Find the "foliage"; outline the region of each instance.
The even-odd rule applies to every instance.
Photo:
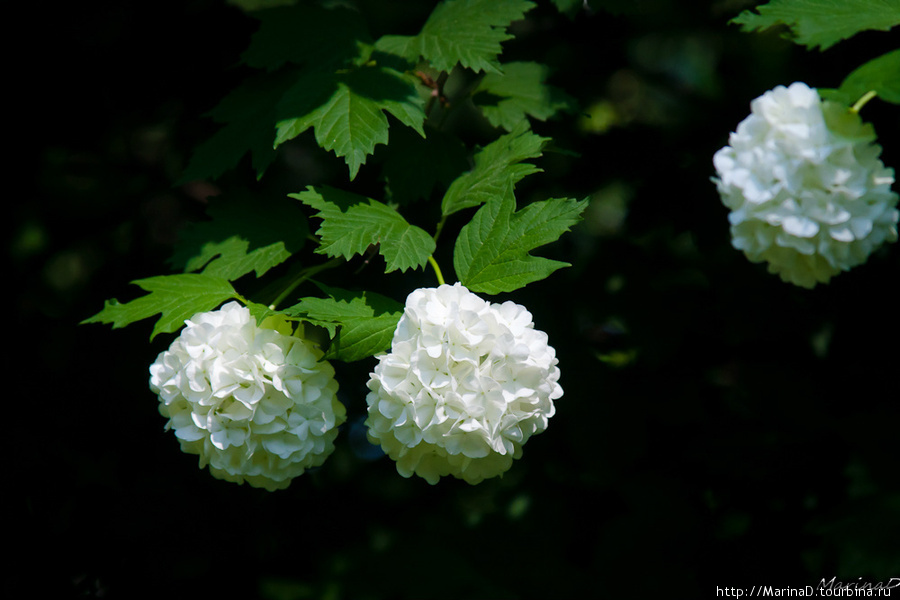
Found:
[[[22,440],[34,463],[12,473],[29,500],[19,508],[31,526],[24,552],[42,556],[46,545],[64,535],[62,576],[78,575],[82,596],[113,572],[112,586],[139,582],[165,594],[241,593],[247,597],[520,597],[579,594],[601,579],[612,595],[710,594],[709,576],[737,582],[750,564],[782,581],[836,574],[844,580],[893,576],[897,565],[896,408],[890,401],[896,352],[877,345],[897,335],[895,298],[887,285],[898,249],[889,247],[861,272],[817,292],[792,289],[735,258],[709,178],[712,155],[750,99],[766,88],[802,79],[847,107],[876,91],[863,114],[874,123],[889,166],[897,166],[898,49],[883,29],[897,23],[895,2],[775,0],[727,24],[736,3],[710,1],[688,9],[673,1],[571,0],[508,3],[508,13],[473,2],[232,0],[251,11],[210,27],[195,15],[187,37],[221,42],[206,45],[208,70],[171,81],[205,90],[183,106],[192,115],[214,107],[179,140],[191,140],[200,125],[214,128],[188,161],[169,156],[162,182],[207,210],[182,230],[174,249],[146,233],[152,224],[114,225],[125,209],[144,218],[149,201],[118,185],[77,188],[76,200],[91,195],[96,213],[66,196],[53,207],[70,240],[88,229],[109,247],[128,238],[122,271],[99,270],[92,281],[111,299],[88,323],[106,323],[126,331],[78,330],[96,352],[45,340],[34,357],[74,353],[68,373],[75,382],[115,349],[115,379],[92,402],[68,401],[58,413],[41,413],[60,434]],[[144,325],[159,346],[193,314],[238,298],[260,322],[275,314],[315,330],[340,373],[362,374],[341,383],[342,397],[358,413],[372,356],[387,349],[407,292],[437,282],[431,259],[481,293],[525,299],[558,348],[566,395],[549,435],[508,478],[472,489],[450,485],[433,490],[393,477],[358,455],[359,423],[349,419],[332,464],[276,499],[204,481],[177,461],[160,463],[157,425],[136,426],[156,409],[136,400],[146,382]],[[158,99],[146,89],[170,76],[142,66],[194,64],[184,46],[157,43],[179,19],[168,14],[153,29],[154,53],[182,52],[174,59],[106,69],[102,81],[60,52],[72,74],[46,78],[53,104],[29,124],[78,133],[99,128],[98,101],[76,117],[80,94],[59,104],[57,89],[110,89],[108,80],[137,81],[121,95],[144,109]],[[159,569],[159,530],[184,526],[170,506],[212,506],[262,518],[260,527],[212,527],[208,544],[184,549],[173,569]],[[221,564],[202,547],[240,547],[243,566],[222,579]],[[150,239],[171,253],[171,274],[146,277],[163,269],[139,249]],[[472,550],[501,539],[511,546],[488,571]],[[548,578],[521,578],[521,556],[545,556]],[[97,166],[80,164],[56,179],[82,184]],[[58,291],[54,311],[89,312]],[[453,565],[455,577],[435,588],[435,565]],[[240,64],[219,72],[232,57],[244,33],[249,41]],[[24,279],[50,278],[51,266],[19,271]],[[34,295],[18,303],[34,313],[49,302]],[[223,190],[203,202],[197,181]],[[785,30],[795,46],[756,31]],[[33,378],[25,378],[21,398],[33,398]],[[293,510],[317,517],[284,524]],[[97,527],[110,523],[114,538],[96,536]],[[46,516],[52,501],[64,507],[54,519]],[[390,576],[397,563],[409,566],[403,577]],[[63,474],[48,479],[47,464]]]
[[[361,13],[348,7],[309,3],[263,9],[253,14],[260,24],[241,60],[253,73],[208,114],[224,126],[197,149],[181,180],[216,178],[240,166],[247,153],[258,178],[263,176],[281,148],[312,129],[317,146],[345,160],[349,185],[381,144],[387,146],[375,168],[382,170],[382,200],[331,186],[307,186],[307,190],[287,195],[315,211],[310,217],[320,220],[313,253],[344,260],[381,255],[385,273],[424,268],[437,250],[436,241],[449,216],[485,204],[460,231],[453,262],[461,280],[474,290],[490,294],[510,292],[546,277],[567,263],[529,255],[530,250],[553,242],[578,221],[587,203],[562,198],[531,203],[515,213],[514,186],[523,178],[541,171],[527,160],[539,158],[549,140],[530,131],[529,118],[544,121],[571,109],[573,100],[546,83],[550,70],[536,62],[501,63],[502,43],[513,38],[507,29],[535,6],[526,0],[447,0],[437,4],[416,35],[384,35],[374,40]],[[282,202],[236,191],[210,199],[209,220],[185,229],[171,262],[186,273],[155,278],[151,295],[125,304],[111,304],[87,322],[112,322],[117,328],[162,312],[153,334],[176,331],[191,310],[205,310],[235,294],[228,283],[251,273],[258,279],[283,262],[303,261],[277,302],[323,268],[335,268],[338,263],[315,263],[313,257],[304,257],[307,220]],[[300,297],[291,309],[254,309],[254,314],[310,320],[324,326],[333,337],[331,356],[354,362],[382,351],[398,316],[380,300],[373,307],[365,300],[379,297],[361,290],[358,296]],[[466,93],[491,124],[502,129],[488,145],[466,149],[466,141],[442,129],[428,115],[462,103],[463,97],[445,100],[440,82],[450,74],[477,78]],[[441,206],[432,234],[404,218],[398,202],[423,199]],[[167,305],[177,293],[180,300],[177,311]],[[187,278],[189,273],[202,270],[202,276]]]
[[[747,10],[734,19],[746,31],[763,30],[776,25],[785,25],[789,27],[794,41],[811,49],[825,50],[837,43],[865,30],[877,30],[886,31],[900,24],[900,6],[892,0],[773,0],[758,7],[758,14]]]
[[[197,313],[211,310],[227,300],[238,297],[234,289],[224,278],[201,274],[182,274],[178,275],[158,276],[139,280],[132,282],[150,294],[122,304],[115,299],[108,300],[105,304],[104,309],[96,315],[84,321],[86,323],[110,323],[115,328],[123,327],[137,321],[161,314],[152,331],[151,340],[160,333],[170,333],[181,328],[185,320]]]

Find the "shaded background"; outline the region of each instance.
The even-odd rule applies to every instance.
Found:
[[[170,272],[166,262],[180,226],[203,215],[212,182],[173,187],[193,148],[215,129],[202,115],[244,76],[237,64],[255,21],[219,1],[70,4],[33,3],[17,22],[33,29],[35,46],[49,58],[26,62],[23,151],[26,186],[6,201],[12,212],[8,240],[14,340],[23,341],[26,371],[6,401],[11,410],[6,489],[15,555],[6,590],[51,590],[56,597],[235,597],[286,600],[309,598],[488,598],[714,596],[718,585],[815,585],[822,579],[881,581],[900,576],[900,485],[897,473],[897,246],[884,247],[864,265],[811,292],[785,284],[731,248],[725,211],[710,180],[712,155],[749,111],[749,101],[774,86],[800,80],[817,87],[836,87],[851,69],[897,45],[897,35],[866,32],[823,53],[805,51],[772,34],[744,34],[726,22],[749,3],[648,0],[567,20],[545,2],[516,27],[502,59],[541,60],[556,69],[552,82],[580,100],[582,111],[533,128],[572,153],[549,153],[536,162],[545,170],[518,185],[520,200],[564,196],[592,199],[584,224],[543,253],[574,265],[507,297],[527,306],[558,352],[565,394],[547,431],[528,442],[524,457],[502,478],[474,486],[448,479],[435,486],[402,477],[364,441],[365,380],[375,361],[337,366],[350,418],[327,465],[276,494],[215,480],[164,431],[146,369],[172,337],[149,341],[149,321],[118,330],[76,324],[101,309],[104,298],[130,299],[138,292],[127,281]],[[222,181],[276,196],[346,176],[340,162],[301,139],[258,185],[246,168]],[[879,131],[885,165],[900,166],[898,107],[874,101],[862,113]],[[361,1],[362,9],[389,22],[404,15],[414,32],[431,2]],[[400,300],[415,287],[434,284],[429,273],[383,279],[370,269],[359,278]],[[489,130],[462,117],[457,125],[470,143],[489,140]],[[442,263],[448,269],[452,223],[445,234]]]

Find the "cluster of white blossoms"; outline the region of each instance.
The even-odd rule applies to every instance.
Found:
[[[159,412],[169,420],[165,428],[174,430],[184,452],[200,455],[200,468],[207,466],[216,478],[272,490],[286,488],[292,479],[312,467],[321,465],[333,451],[338,426],[346,420],[345,407],[335,398],[338,387],[332,367],[314,343],[291,334],[291,327],[284,321],[272,323],[278,329],[258,326],[248,309],[235,302],[230,302],[219,309],[194,315],[168,350],[161,353],[150,369],[150,387],[160,398]]]
[[[379,445],[396,463],[398,472],[406,478],[416,474],[435,485],[442,476],[452,475],[473,484],[504,473],[522,453],[522,445],[533,435],[544,431],[555,411],[554,400],[563,396],[555,354],[544,332],[534,329],[531,313],[516,303],[490,304],[459,284],[418,289],[408,296],[403,314],[394,333],[391,352],[380,356],[369,381],[367,432],[371,442]]]
[[[713,179],[729,214],[733,246],[744,252],[751,262],[768,262],[769,271],[794,284],[809,288],[865,261],[872,252],[884,242],[897,240],[898,194],[891,192],[895,172],[882,164],[872,125],[863,124],[858,114],[837,103],[823,102],[815,89],[799,82],[770,90],[751,103],[752,114],[738,125],[727,146],[715,153],[714,164],[718,177]]]

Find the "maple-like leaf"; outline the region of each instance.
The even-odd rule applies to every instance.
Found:
[[[374,151],[376,145],[388,143],[389,133],[388,113],[424,137],[424,99],[417,88],[418,79],[389,67],[368,65],[351,71],[330,74],[318,72],[307,75],[288,91],[280,103],[278,111],[282,117],[277,125],[275,147],[313,128],[318,146],[345,159],[350,171],[350,180],[354,179],[360,167]]]
[[[900,3],[896,0],[773,0],[756,8],[757,12],[746,10],[733,19],[745,31],[763,30],[776,25],[786,25],[790,30],[794,41],[811,49],[818,47],[823,50],[864,30],[877,30],[886,31],[900,23]]]
[[[549,140],[527,130],[527,126],[520,125],[513,132],[504,135],[480,150],[474,157],[474,168],[457,178],[449,187],[442,201],[442,214],[446,216],[463,209],[480,205],[492,199],[511,193],[516,183],[526,176],[542,170],[524,160],[541,157],[543,147]]]
[[[487,202],[476,214],[471,222],[463,227],[457,239],[454,252],[454,267],[459,281],[470,290],[490,294],[513,291],[533,282],[545,278],[558,269],[570,265],[568,263],[530,255],[531,250],[554,241],[581,219],[588,202],[569,199],[551,199],[530,204],[519,211],[515,211],[515,201],[511,194]]]
[[[544,65],[532,62],[503,63],[503,73],[487,73],[475,89],[472,99],[492,125],[512,131],[529,117],[543,121],[562,111],[570,110],[575,101],[559,89],[546,83],[550,69]]]
[[[421,57],[430,62],[433,67],[441,71],[450,71],[457,63],[476,71],[501,72],[497,57],[502,53],[501,43],[514,37],[505,31],[511,23],[521,19],[535,4],[527,0],[445,0],[435,8],[419,33],[413,36],[388,35],[381,38],[374,44],[377,50],[403,57],[415,63]]]
[[[276,200],[261,196],[235,195],[210,198],[207,212],[211,220],[190,224],[182,230],[171,260],[172,265],[187,272],[203,269],[203,273],[233,281],[252,271],[259,278],[273,267],[284,261],[301,248],[308,233],[306,218],[295,204],[283,198]]]
[[[402,313],[403,305],[384,296],[368,291],[356,292],[324,286],[319,286],[330,296],[326,298],[307,297],[302,299],[297,304],[285,310],[285,314],[302,318],[330,330],[333,336],[332,342],[326,354],[326,358],[350,362],[364,359],[384,351],[390,347],[394,331]]]
[[[131,282],[150,293],[126,303],[121,303],[114,299],[108,300],[100,312],[81,323],[100,323],[111,324],[114,329],[160,314],[151,334],[151,340],[160,333],[170,333],[178,330],[184,325],[184,321],[198,313],[212,310],[227,300],[240,297],[226,279],[204,274],[177,274],[143,279]]]
[[[370,246],[377,244],[379,253],[386,259],[386,272],[422,267],[435,250],[435,242],[429,234],[420,228],[410,224],[394,209],[378,201],[348,192],[329,187],[309,188],[305,192],[288,195],[319,211],[315,215],[323,221],[316,234],[320,237],[320,247],[315,251],[334,257],[340,256],[346,259],[366,252]]]

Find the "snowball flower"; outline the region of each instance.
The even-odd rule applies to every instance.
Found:
[[[769,271],[794,284],[809,288],[861,263],[884,242],[897,240],[898,195],[890,190],[895,174],[878,159],[882,148],[873,142],[876,136],[870,124],[863,124],[858,114],[837,103],[821,101],[817,91],[798,81],[787,87],[779,86],[751,102],[751,113],[730,136],[728,145],[715,153],[714,164],[718,177],[713,179],[729,214],[733,247],[744,252],[751,262],[768,262]]]
[[[247,308],[232,301],[219,309],[194,315],[167,351],[162,352],[150,369],[150,388],[160,396],[159,412],[169,419],[165,429],[173,429],[183,451],[199,455],[201,468],[207,465],[216,478],[272,490],[286,488],[292,479],[312,467],[321,465],[334,449],[337,426],[346,421],[345,407],[336,399],[337,385],[332,366],[319,358],[324,354],[311,342],[291,334],[291,325],[269,318],[264,324],[278,327],[259,327]]]
[[[416,290],[407,298],[405,309],[393,336],[391,352],[380,356],[368,384],[368,435],[371,442],[379,445],[395,461],[399,473],[407,478],[415,473],[435,485],[441,476],[452,475],[473,484],[504,473],[522,453],[522,446],[531,436],[544,430],[555,411],[554,400],[562,396],[555,352],[544,332],[534,329],[531,313],[516,303],[490,304],[459,284]]]

